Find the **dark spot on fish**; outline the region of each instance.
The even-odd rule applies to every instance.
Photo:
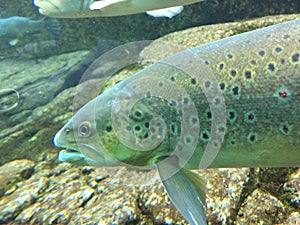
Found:
[[[214,100],[214,104],[217,105],[219,105],[221,102],[220,98],[216,97]]]
[[[192,141],[191,137],[185,137],[185,143],[188,144],[192,142]]]
[[[111,132],[112,130],[112,126],[106,126],[106,130],[107,132]]]
[[[171,128],[172,133],[175,133],[175,124],[174,126],[172,123]]]
[[[175,78],[173,76],[169,79],[173,82],[175,81]]]
[[[184,98],[183,101],[183,103],[187,105],[189,102],[188,98]]]
[[[148,91],[146,94],[147,99],[148,98],[151,98],[151,92]]]
[[[256,65],[256,61],[255,60],[251,60],[250,62],[252,65]]]
[[[161,82],[159,82],[159,87],[163,87],[163,83]]]
[[[141,129],[140,126],[135,126],[135,130],[138,131],[142,130]]]
[[[229,111],[229,117],[230,119],[234,119],[235,118],[235,114],[232,110],[230,113]]]
[[[260,52],[258,53],[260,56],[264,56],[265,55],[265,51],[264,50],[260,50],[262,51],[258,51]]]
[[[144,139],[148,138],[149,136],[149,134],[147,133],[144,135]]]
[[[207,61],[204,62],[206,63],[204,64],[209,65],[209,62]]]
[[[283,126],[282,129],[284,133],[288,133],[289,129],[287,126]]]
[[[219,142],[218,141],[214,141],[213,145],[214,143],[214,147],[219,147]]]
[[[281,59],[280,63],[281,61],[281,64],[285,64],[285,59]]]
[[[280,47],[276,47],[275,49],[275,53],[276,52],[278,53],[282,51],[282,48]]]
[[[228,54],[227,56],[230,60],[231,58],[232,60],[233,56],[232,54]]]
[[[202,139],[207,140],[208,140],[210,135],[208,131],[204,131],[201,136],[202,136]]]
[[[212,118],[212,114],[211,111],[208,111],[206,114],[208,119],[211,119]]]
[[[219,65],[219,69],[222,70],[224,68],[224,64],[222,63]]]
[[[246,122],[246,123],[250,124],[254,124],[256,122],[256,118],[254,113],[253,112],[249,112],[244,115],[244,119]]]
[[[135,111],[135,115],[138,117],[141,117],[142,115],[143,114],[139,111]]]
[[[146,122],[145,125],[146,128],[149,128],[149,122]]]
[[[225,89],[225,83],[220,83],[220,89],[223,90]]]
[[[270,38],[271,36],[271,34],[267,34],[266,37],[266,38]]]
[[[172,100],[170,103],[170,106],[176,106],[177,105],[176,101]]]
[[[181,111],[180,109],[178,113],[181,118],[183,115],[182,109]]]
[[[239,87],[235,86],[233,89],[232,87],[233,95],[238,95],[239,93]]]
[[[292,55],[292,62],[298,62],[299,60],[299,53],[295,53],[297,54]]]
[[[247,79],[251,79],[251,71],[246,71],[245,74],[245,78]]]
[[[231,74],[234,78],[235,77],[237,73],[236,70],[231,70]]]
[[[225,127],[221,125],[220,125],[218,129],[218,132],[223,133],[225,132]]]
[[[178,144],[177,149],[178,147],[178,151],[182,151],[183,149],[182,145],[180,144]]]
[[[291,36],[289,34],[285,34],[283,37],[285,39],[287,39]]]
[[[231,109],[227,110],[227,117],[229,120],[232,125],[235,121],[237,116],[235,110]]]
[[[248,117],[249,120],[253,120],[254,119],[254,115],[253,114],[249,114]]]
[[[250,143],[255,143],[257,140],[257,134],[252,132],[250,133],[249,134],[247,138]]]
[[[194,117],[191,118],[191,123],[194,124],[196,124],[198,121],[198,119]]]
[[[282,123],[280,126],[280,130],[283,134],[287,135],[291,132],[292,128],[292,126],[287,123]]]
[[[289,94],[285,91],[281,91],[278,93],[279,97],[284,98],[286,98],[288,95]]]
[[[208,88],[209,88],[211,83],[209,82],[211,81],[206,81],[205,83],[205,87]]]
[[[268,65],[268,69],[273,72],[275,71],[275,65],[273,63],[269,63]]]
[[[196,84],[196,79],[194,78],[191,79],[191,84]]]

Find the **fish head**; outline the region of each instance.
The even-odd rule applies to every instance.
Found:
[[[175,126],[179,125],[180,119],[175,110],[168,110],[163,107],[169,104],[157,98],[144,98],[134,102],[133,107],[128,101],[134,98],[134,94],[129,98],[124,93],[129,93],[129,91],[120,90],[119,86],[115,86],[95,98],[82,107],[58,132],[53,139],[53,144],[58,147],[67,149],[59,153],[58,160],[70,162],[74,164],[86,164],[94,166],[151,166],[160,158],[169,155],[168,149],[175,149],[174,145],[169,143],[170,139],[178,139]],[[162,118],[157,118],[162,112],[164,116],[178,116],[177,120],[172,121],[172,129],[175,133],[167,136],[167,129],[162,121],[159,120]]]
[[[61,151],[58,156],[58,160],[62,162],[66,161],[75,164],[85,165],[102,166],[114,166],[118,165],[118,161],[111,157],[102,144],[101,139],[102,132],[98,133],[97,126],[96,117],[95,112],[104,113],[101,117],[105,117],[106,112],[105,108],[108,108],[109,102],[103,105],[97,109],[97,101],[99,104],[99,96],[89,102],[76,113],[58,132],[53,139],[53,144],[58,147],[67,148]]]

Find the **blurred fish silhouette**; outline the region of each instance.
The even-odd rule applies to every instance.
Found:
[[[81,0],[83,1],[75,0],[32,0],[33,4],[38,7],[39,12],[44,15],[52,17],[61,18],[71,18],[94,17],[116,16],[133,14],[145,12],[150,15],[156,17],[166,17],[171,18],[176,15],[180,13],[183,9],[183,5],[186,5],[194,3],[204,1],[202,0],[135,0],[101,0],[95,1]]]
[[[37,39],[43,36],[50,35],[54,37],[58,37],[60,28],[59,23],[57,19],[45,17],[39,20],[36,20],[24,17],[13,16],[11,17],[0,19],[0,44],[6,44],[10,46],[16,46],[21,39],[30,39],[32,40]]]

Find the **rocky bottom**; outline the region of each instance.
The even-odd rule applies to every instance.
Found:
[[[11,161],[0,168],[0,224],[127,224],[155,224],[159,225],[166,224],[187,224],[170,201],[155,171],[140,171],[124,168],[109,168],[79,167],[66,163],[59,164],[46,161],[35,163],[27,159]],[[294,168],[261,168],[253,169],[246,168],[242,169],[210,169],[197,171],[207,177],[207,212],[208,224],[299,224],[300,218],[300,169]]]

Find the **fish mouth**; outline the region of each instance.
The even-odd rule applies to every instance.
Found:
[[[99,166],[114,166],[118,165],[118,161],[113,159],[112,157],[107,156],[103,153],[97,149],[90,145],[85,143],[77,143],[77,145],[78,149],[73,149],[67,148],[63,150],[60,151],[57,158],[59,162],[68,162],[77,165]]]
[[[89,165],[87,161],[86,161],[84,156],[80,151],[72,149],[65,149],[60,151],[57,157],[57,160],[60,162],[68,162],[77,165]]]

